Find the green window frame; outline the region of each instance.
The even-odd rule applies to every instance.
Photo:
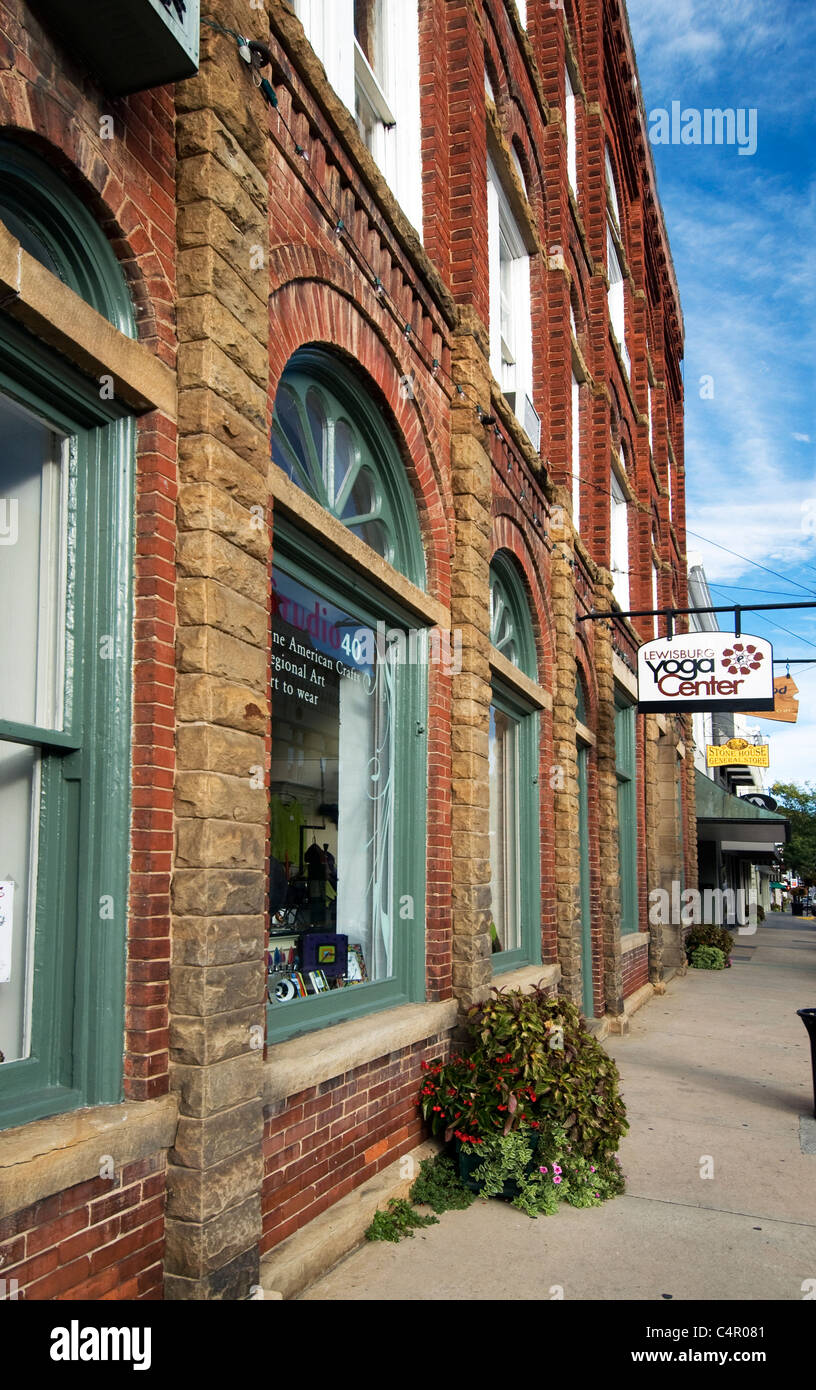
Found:
[[[582,1006],[586,1018],[594,1017],[594,997],[589,840],[589,778],[588,774],[589,746],[579,741],[577,746],[579,843],[579,885],[581,924]]]
[[[510,813],[516,828],[515,843],[501,857],[512,861],[517,898],[514,908],[518,921],[519,946],[494,951],[492,957],[494,972],[501,973],[528,963],[538,963],[541,959],[541,902],[539,820],[539,720],[536,712],[514,689],[494,675],[490,721],[492,735],[498,711],[515,731],[514,803]],[[509,552],[499,551],[494,555],[490,569],[490,638],[492,647],[532,680],[538,679],[535,639],[527,596],[515,561]],[[493,782],[491,796],[497,790]]]
[[[426,659],[394,664],[394,700],[393,881],[393,971],[389,978],[293,1001],[285,1005],[267,1004],[267,1040],[274,1042],[348,1019],[425,998],[425,893],[427,770],[426,712],[427,708],[427,666]],[[276,567],[376,631],[378,622],[393,630],[415,628],[410,612],[370,581],[352,571],[285,520],[276,519],[274,542]],[[428,652],[421,633],[423,655]]]
[[[619,881],[621,924],[621,935],[639,931],[637,864],[637,831],[635,706],[616,696],[615,707],[615,752],[617,787],[617,810],[619,861]]]
[[[267,1004],[267,1038],[271,1043],[341,1021],[425,998],[425,925],[428,663],[428,635],[393,591],[352,569],[287,520],[276,516],[274,532],[274,566],[376,632],[386,629],[411,633],[413,657],[392,664],[394,782],[392,805],[392,968],[389,977],[280,1004]],[[343,359],[320,348],[308,347],[297,351],[284,370],[276,397],[271,434],[271,459],[306,493],[420,589],[426,586],[425,556],[416,505],[403,461],[382,412],[368,393],[366,384]]]
[[[64,438],[62,468],[68,472],[64,524],[65,607],[61,727],[57,729],[7,719],[0,707],[0,742],[37,750],[41,759],[37,821],[36,901],[26,950],[33,953],[28,1056],[0,1063],[0,1127],[13,1126],[82,1106],[118,1102],[122,1094],[130,820],[133,542],[135,430],[131,416],[116,400],[101,399],[99,385],[0,312],[0,394]],[[10,134],[0,134],[0,219],[25,250],[129,338],[138,336],[129,291],[114,252],[89,211],[48,163]]]
[[[37,884],[33,937],[34,967],[29,1056],[0,1064],[0,1126],[11,1126],[78,1107],[122,1099],[125,961],[129,844],[132,597],[133,423],[114,401],[101,401],[97,386],[0,315],[0,392],[68,438],[67,613],[63,729],[56,731],[0,718],[0,741],[39,749],[42,757]]]
[[[426,587],[425,559],[416,507],[401,458],[383,417],[352,370],[336,357],[318,348],[301,348],[288,363],[277,391],[271,434],[272,459],[292,481],[418,587]]]
[[[0,134],[0,219],[25,250],[78,294],[126,336],[135,339],[137,335],[131,298],[126,282],[108,241],[90,213],[47,162],[9,136]]]

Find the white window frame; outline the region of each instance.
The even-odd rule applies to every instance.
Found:
[[[419,33],[418,0],[375,0],[379,10],[377,26],[382,38],[381,70],[375,71],[354,35],[354,0],[295,0],[295,8],[314,51],[324,64],[329,81],[357,121],[361,136],[401,207],[421,236],[423,224],[420,103],[419,82]]]
[[[654,450],[653,443],[653,410],[652,387],[651,383],[647,378],[647,406],[648,428],[648,436],[650,453],[653,454]]]
[[[607,141],[605,148],[605,173],[608,208],[612,216],[613,223],[620,237],[621,230],[620,206],[617,192],[617,188],[611,156],[610,146]]]
[[[576,96],[568,68],[565,64],[564,71],[565,93],[565,116],[568,178],[570,187],[577,202],[578,196]]]
[[[613,468],[610,473],[610,571],[613,576],[613,596],[623,611],[627,611],[629,607],[629,542],[628,501],[625,489]]]
[[[571,383],[571,462],[572,484],[573,522],[575,530],[580,532],[581,505],[581,436],[580,432],[581,412],[581,383],[576,376],[573,368]]]
[[[607,270],[609,282],[608,297],[608,309],[610,321],[614,335],[619,347],[627,375],[631,375],[631,362],[626,342],[625,286],[623,271],[611,219],[607,220]]]
[[[514,408],[517,418],[524,424],[525,396],[532,400],[533,363],[530,276],[530,256],[520,228],[514,216],[492,159],[488,156],[487,182],[490,337],[490,364],[493,374],[504,393],[515,393]]]
[[[659,577],[658,568],[653,558],[652,563],[652,605],[655,610],[659,608]],[[659,634],[659,619],[655,613],[653,620],[653,634],[656,639]]]

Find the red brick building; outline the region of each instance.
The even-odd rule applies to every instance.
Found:
[[[0,403],[12,448],[3,482],[3,592],[28,593],[26,619],[1,628],[12,652],[0,705],[11,842],[2,887],[10,929],[0,941],[1,1117],[0,1275],[25,1298],[239,1298],[298,1287],[335,1251],[338,1207],[422,1143],[415,1101],[421,1060],[444,1053],[462,1010],[496,984],[568,993],[602,1029],[616,1028],[683,959],[675,929],[649,926],[647,892],[696,875],[689,731],[678,721],[636,714],[633,658],[653,619],[595,620],[588,613],[685,604],[681,319],[625,12],[617,2],[336,0],[209,5],[195,75],[196,6],[146,40],[144,0],[123,3],[119,22],[136,26],[114,60],[57,4],[0,0]]]

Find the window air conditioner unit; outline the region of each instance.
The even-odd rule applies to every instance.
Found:
[[[513,410],[523,427],[535,451],[540,452],[541,436],[541,421],[529,397],[523,392],[522,412],[520,414],[516,407],[517,392],[513,391],[504,392],[506,400]]]
[[[35,7],[41,17],[64,41],[67,48],[81,59],[110,96],[122,96],[180,80],[197,73],[199,61],[200,0],[78,0],[36,0]]]

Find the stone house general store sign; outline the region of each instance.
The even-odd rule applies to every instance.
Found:
[[[646,713],[730,710],[772,711],[774,703],[772,645],[764,639],[746,634],[739,635],[717,631],[681,634],[644,643],[638,650],[638,707]]]

